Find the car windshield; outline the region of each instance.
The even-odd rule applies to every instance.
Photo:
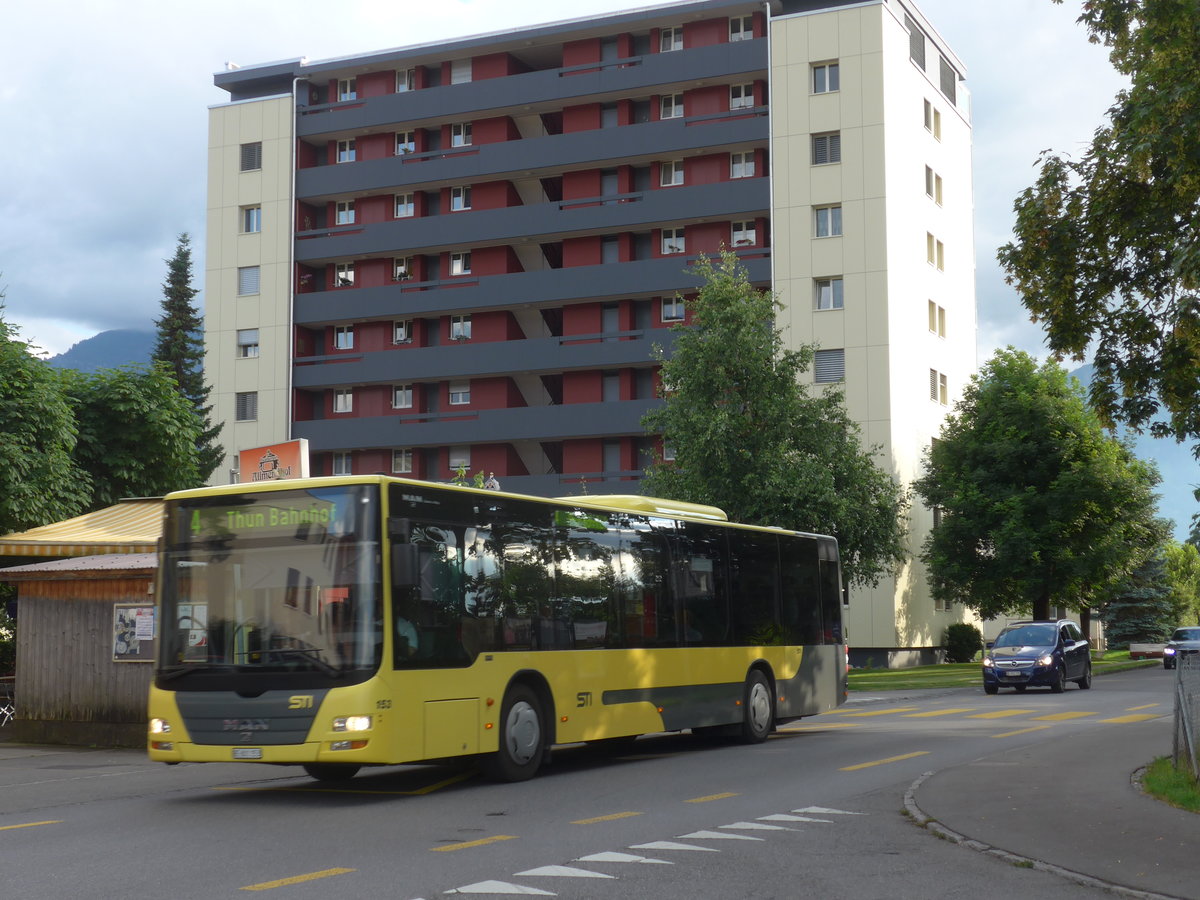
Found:
[[[1049,624],[1028,624],[1007,629],[998,636],[993,646],[998,647],[1047,646],[1056,643],[1056,626]]]
[[[1200,641],[1200,628],[1179,628],[1173,633],[1172,640],[1177,641]]]

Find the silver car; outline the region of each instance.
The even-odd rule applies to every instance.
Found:
[[[1200,626],[1176,628],[1164,650],[1163,662],[1166,669],[1174,669],[1179,656],[1200,653]]]

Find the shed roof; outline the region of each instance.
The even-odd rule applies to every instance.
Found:
[[[153,576],[157,567],[157,553],[121,553],[45,561],[0,569],[0,582],[76,580],[87,579],[104,579],[126,577]]]
[[[154,552],[162,532],[162,498],[141,498],[124,500],[113,506],[60,522],[0,536],[0,556],[73,557],[113,554],[148,553]]]

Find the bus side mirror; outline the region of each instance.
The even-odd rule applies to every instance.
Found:
[[[392,584],[394,588],[411,586],[417,583],[418,563],[418,546],[410,543],[392,544],[391,557],[391,572]]]

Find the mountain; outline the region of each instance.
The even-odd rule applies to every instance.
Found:
[[[1160,498],[1159,515],[1174,521],[1174,537],[1182,542],[1188,536],[1192,517],[1200,511],[1194,492],[1200,484],[1200,464],[1192,454],[1190,443],[1177,443],[1170,439],[1157,439],[1147,434],[1132,434],[1122,427],[1121,436],[1130,435],[1134,441],[1133,450],[1139,459],[1156,461],[1162,480],[1157,489]],[[1091,365],[1085,365],[1070,373],[1086,386],[1090,384],[1095,372]]]
[[[156,331],[150,330],[117,329],[105,331],[77,343],[65,352],[46,361],[56,368],[68,368],[90,373],[102,368],[114,368],[129,364],[144,364],[150,361],[156,339]]]

